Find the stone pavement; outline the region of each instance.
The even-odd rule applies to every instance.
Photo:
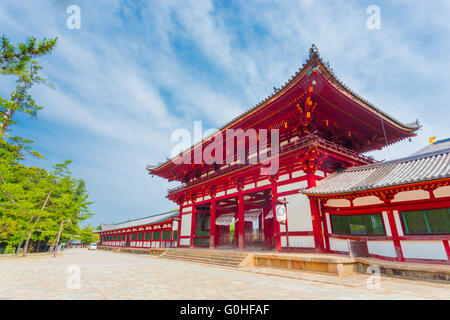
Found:
[[[67,249],[58,257],[0,258],[0,299],[251,299],[420,299],[450,299],[450,285],[381,277],[381,289],[367,289],[367,282],[369,275],[358,274],[339,277],[321,274],[263,268],[249,268],[237,269],[170,260],[161,259],[156,256],[127,254],[120,254],[104,251],[89,251],[85,249]],[[71,268],[80,270],[80,288],[68,288],[68,282],[73,285],[74,273],[70,273]]]

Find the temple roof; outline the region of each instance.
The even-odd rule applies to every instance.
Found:
[[[344,121],[353,121],[352,118],[360,120],[364,137],[371,130],[375,130],[373,126],[382,127],[384,132],[384,138],[383,133],[373,136],[379,140],[359,152],[366,152],[378,149],[411,136],[420,128],[418,121],[407,124],[398,121],[352,91],[336,77],[328,62],[323,61],[316,46],[312,45],[309,51],[309,58],[289,80],[281,88],[276,89],[274,93],[221,127],[217,132],[243,127],[247,127],[253,123],[252,117],[263,117],[267,118],[268,108],[278,109],[284,98],[292,99],[292,94],[298,94],[296,90],[306,90],[306,80],[310,77],[313,70],[318,70],[320,74],[314,77],[318,92],[325,93],[319,97],[323,109],[322,113],[337,117],[348,118]],[[174,160],[182,156],[181,154],[155,166],[148,166],[147,170],[152,174],[163,176],[167,178],[167,172],[172,170],[178,165],[174,165]],[[183,154],[210,142],[215,133],[183,152]],[[343,110],[341,105],[333,106],[332,101],[342,104],[347,104],[347,110]]]
[[[446,139],[437,141],[436,142],[426,146],[415,153],[416,154],[424,154],[432,152],[441,150],[448,149],[450,148],[450,138]]]
[[[349,93],[356,98],[365,104],[378,113],[379,113],[401,126],[413,130],[417,130],[421,127],[417,120],[414,122],[406,124],[399,121],[394,118],[377,107],[376,106],[360,96],[343,83],[335,74],[328,61],[326,62],[323,61],[315,44],[312,45],[309,51],[309,58],[289,80],[283,86],[279,88],[275,88],[274,93],[261,101],[221,127],[219,130],[225,129],[232,124],[237,120],[256,109],[265,103],[269,101],[274,98],[294,81],[297,76],[300,75],[312,60],[317,59],[321,65],[336,82]]]
[[[383,188],[401,185],[424,182],[450,178],[450,145],[449,147],[438,149],[431,152],[421,153],[416,153],[408,157],[386,162],[373,164],[350,168],[340,171],[334,173],[317,183],[317,187],[303,190],[303,193],[309,195],[325,195],[342,194]]]
[[[115,230],[133,227],[160,223],[168,220],[174,217],[178,217],[179,213],[179,210],[173,210],[171,211],[151,216],[123,222],[115,224],[108,225],[104,225],[104,227],[100,230],[96,233]]]

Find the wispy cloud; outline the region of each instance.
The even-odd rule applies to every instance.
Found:
[[[424,127],[413,143],[403,142],[385,151],[374,153],[380,159],[405,155],[426,144],[431,134],[443,138],[450,137],[450,129],[443,119],[448,118],[450,67],[448,53],[450,48],[449,21],[450,7],[448,1],[422,2],[407,1],[381,2],[382,30],[367,30],[366,25],[366,9],[374,1],[278,1],[258,0],[222,2],[209,0],[181,1],[172,0],[143,2],[127,1],[37,1],[0,2],[0,29],[15,41],[21,41],[30,35],[60,38],[55,52],[43,60],[45,76],[56,85],[54,89],[40,87],[33,90],[36,100],[45,107],[38,121],[23,121],[15,130],[35,137],[37,148],[47,156],[46,165],[68,158],[74,159],[73,168],[75,174],[86,179],[95,205],[92,209],[98,214],[92,221],[115,221],[152,214],[174,207],[165,197],[168,183],[156,178],[152,179],[145,173],[145,164],[166,160],[172,147],[170,136],[173,129],[181,127],[191,129],[195,120],[203,120],[205,128],[218,127],[271,93],[274,86],[279,87],[299,68],[306,58],[311,43],[316,43],[321,53],[344,83],[391,115],[407,123],[419,118]],[[66,7],[74,3],[80,5],[82,21],[81,30],[66,29]],[[7,80],[1,79],[0,95],[9,92]]]

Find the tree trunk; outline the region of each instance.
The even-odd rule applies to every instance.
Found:
[[[58,246],[59,242],[63,227],[64,222],[66,221],[70,222],[70,220],[63,220],[61,223],[60,229],[59,231],[55,245],[55,249],[53,255],[53,257],[56,257],[57,256]]]
[[[34,228],[39,220],[40,220],[40,217],[38,217],[35,222],[34,225],[28,234],[24,247],[22,256],[25,257],[28,250],[30,240],[32,233],[34,230]]]
[[[32,233],[33,232],[35,227],[40,219],[38,216],[33,226],[28,234],[27,239],[25,243],[22,256],[25,257],[29,246],[29,243]],[[41,209],[43,211],[45,208],[49,199],[51,192],[50,190],[47,196]]]

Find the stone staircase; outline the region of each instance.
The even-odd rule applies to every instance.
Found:
[[[180,260],[193,262],[206,264],[210,264],[229,267],[239,267],[242,261],[247,257],[247,253],[242,253],[230,251],[220,250],[187,249],[175,248],[177,249],[169,249],[164,253],[160,255],[160,258],[176,260]]]

